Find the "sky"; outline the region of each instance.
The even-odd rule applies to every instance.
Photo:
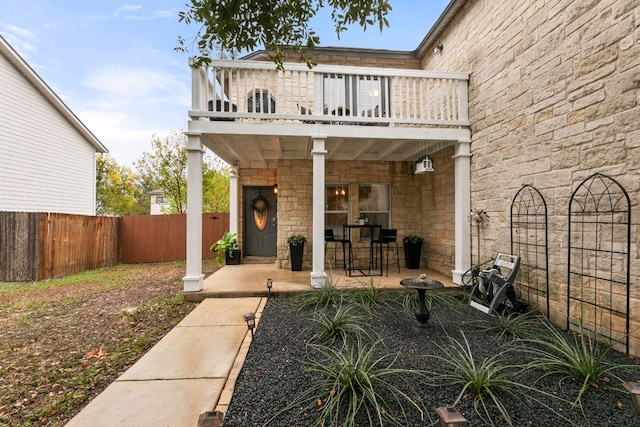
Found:
[[[178,22],[177,13],[186,9],[187,0],[47,0],[0,0],[0,34],[102,143],[121,166],[132,167],[145,151],[151,152],[151,142],[154,137],[166,138],[174,131],[187,129],[191,90],[191,74],[187,59],[196,52],[174,52],[179,35],[187,39],[195,34],[197,27]],[[321,39],[321,46],[355,47],[411,51],[416,48],[445,8],[450,0],[391,0],[392,10],[389,16],[389,27],[380,32],[377,26],[364,31],[359,27],[352,27],[338,39],[326,11],[312,20],[312,26]]]

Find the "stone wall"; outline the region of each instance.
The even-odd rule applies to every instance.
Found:
[[[517,191],[525,184],[533,185],[545,197],[549,214],[548,237],[552,317],[562,324],[566,316],[568,213],[571,194],[585,179],[595,173],[608,175],[620,183],[631,198],[631,263],[630,272],[632,352],[639,353],[640,299],[640,271],[638,231],[640,222],[640,90],[640,5],[637,0],[559,0],[555,2],[540,0],[509,0],[500,2],[467,2],[436,42],[443,45],[442,55],[429,54],[423,60],[423,69],[469,72],[471,76],[469,98],[472,129],[472,208],[487,209],[491,219],[489,227],[482,233],[481,254],[510,251],[510,204]]]
[[[425,238],[421,267],[435,270],[444,274],[450,274],[454,264],[453,179],[452,149],[447,149],[433,157],[437,173],[418,175],[413,174],[413,162],[327,161],[325,179],[327,183],[336,182],[350,183],[350,206],[351,216],[358,215],[358,183],[389,183],[391,187],[391,227],[398,230],[401,264],[404,259],[401,238],[409,234],[417,234]],[[278,248],[277,261],[280,268],[290,268],[287,237],[292,234],[301,234],[309,238],[305,250],[303,268],[310,270],[312,261],[312,160],[280,160],[272,163],[277,166],[278,200]],[[240,169],[239,185],[273,185],[276,169],[270,167],[265,169]]]
[[[312,52],[312,53],[317,64],[383,68],[408,69],[420,69],[420,61],[408,53],[399,53],[395,54],[390,52],[385,55],[384,52],[378,51],[370,52],[364,49],[361,50],[353,49],[346,50],[342,49],[332,51],[330,48],[319,48]],[[285,57],[285,61],[292,62],[299,62],[297,55],[290,55]]]

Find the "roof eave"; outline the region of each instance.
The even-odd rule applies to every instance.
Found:
[[[433,45],[437,45],[438,38],[449,24],[453,18],[464,5],[467,0],[451,0],[445,9],[418,46],[412,53],[418,58],[423,58]]]

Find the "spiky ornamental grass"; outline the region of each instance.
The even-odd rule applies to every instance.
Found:
[[[581,405],[581,399],[584,393],[591,387],[598,387],[599,382],[610,377],[614,378],[621,384],[625,381],[617,375],[615,371],[630,370],[630,365],[612,362],[606,358],[612,347],[598,343],[593,336],[580,327],[580,334],[570,332],[566,335],[562,334],[554,325],[547,321],[542,324],[545,324],[545,334],[538,337],[524,340],[528,344],[526,349],[532,360],[526,368],[541,370],[545,372],[539,379],[555,374],[561,375],[560,386],[564,380],[573,379],[579,382],[580,387],[574,404]],[[636,375],[640,372],[640,367],[634,366]],[[625,392],[620,387],[611,389]]]
[[[315,312],[312,321],[315,332],[310,341],[327,340],[332,345],[339,336],[344,343],[350,337],[358,337],[368,334],[367,330],[361,325],[365,324],[364,319],[360,316],[353,313],[355,309],[354,306],[342,304],[338,307],[332,317],[323,312]]]
[[[450,338],[449,345],[437,345],[444,355],[427,355],[426,357],[436,359],[441,367],[441,371],[427,373],[428,385],[433,386],[460,386],[460,391],[452,406],[454,406],[470,391],[473,395],[473,404],[475,412],[488,425],[495,425],[492,415],[491,407],[495,408],[504,421],[512,427],[513,422],[509,414],[509,408],[505,406],[499,395],[506,393],[524,403],[528,400],[532,400],[544,407],[566,422],[573,423],[535,397],[534,393],[558,399],[556,396],[534,388],[528,385],[520,383],[513,379],[522,370],[523,366],[507,364],[505,355],[509,350],[497,353],[493,357],[483,358],[478,362],[474,357],[467,338],[461,330],[463,342]]]
[[[300,406],[318,410],[319,415],[315,426],[349,427],[360,425],[360,421],[365,420],[367,426],[384,425],[406,426],[414,416],[413,410],[418,412],[422,420],[427,412],[415,402],[413,396],[419,395],[411,384],[418,384],[415,378],[422,375],[420,371],[397,368],[395,366],[398,355],[389,354],[383,347],[383,341],[378,341],[367,348],[359,338],[352,343],[337,348],[321,345],[309,345],[318,356],[307,362],[307,368],[317,376],[318,380],[310,384],[309,388],[278,414],[266,423],[271,423],[279,414]],[[393,384],[404,383],[403,389]]]
[[[547,320],[539,314],[534,312],[523,313],[525,314],[513,313],[493,317],[491,322],[483,320],[481,330],[488,331],[496,333],[495,340],[520,340],[524,339],[537,338],[545,334],[544,322]]]
[[[325,308],[331,306],[339,306],[344,300],[345,296],[344,291],[337,288],[331,277],[328,277],[324,286],[320,288],[307,291],[293,298],[292,299],[293,304],[300,309],[311,307],[316,309],[321,308]]]

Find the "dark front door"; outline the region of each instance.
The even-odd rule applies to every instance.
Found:
[[[244,208],[243,217],[244,231],[243,235],[245,256],[277,256],[277,197],[273,192],[273,188],[269,186],[267,187],[243,187],[244,198],[243,201]]]

